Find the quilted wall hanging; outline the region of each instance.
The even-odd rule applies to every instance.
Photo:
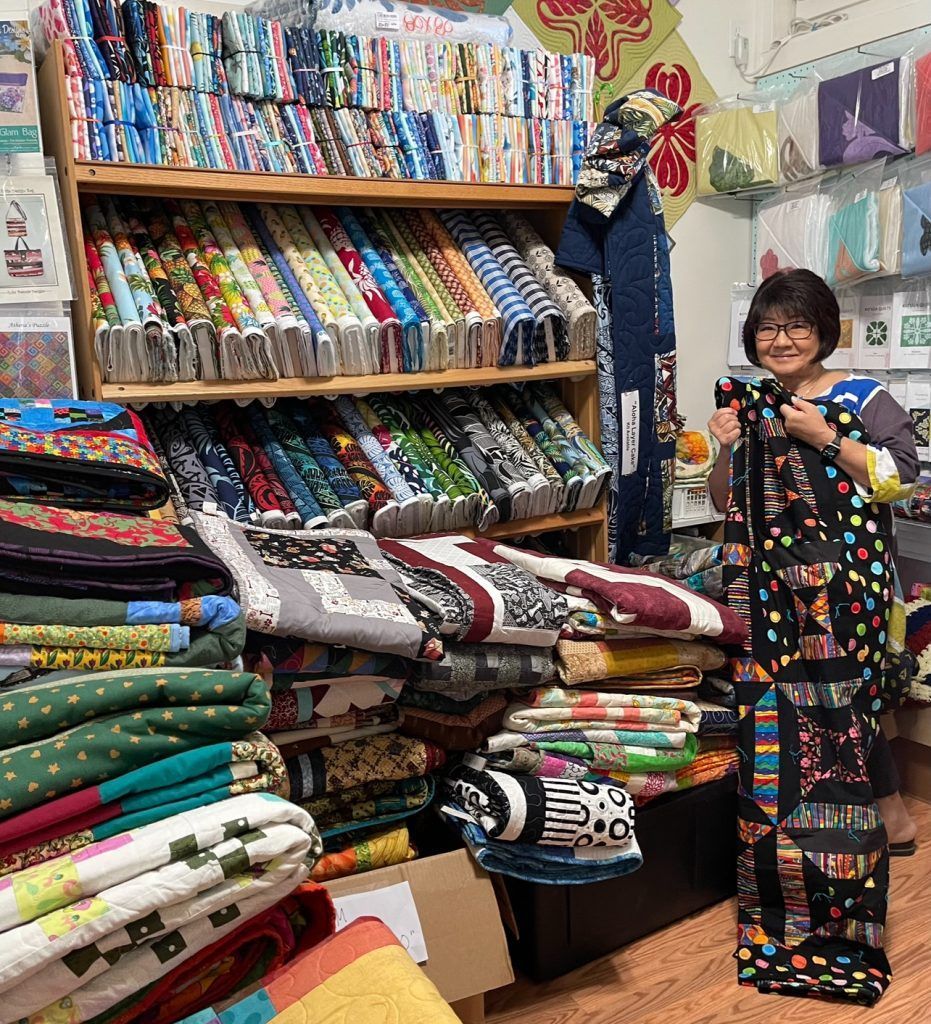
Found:
[[[546,49],[560,53],[583,52],[596,58],[595,117],[600,118],[604,110],[612,101],[625,93],[624,84],[676,28],[682,17],[667,0],[514,0],[513,4],[498,0],[486,0],[486,12],[498,14],[512,8]]]
[[[701,70],[697,60],[678,31],[672,31],[621,88],[622,95],[644,88],[656,89],[682,108],[683,114],[677,121],[659,128],[650,155],[650,163],[662,192],[664,217],[667,231],[673,226],[692,203],[696,194],[695,171],[695,114],[702,105],[713,102],[717,94]]]

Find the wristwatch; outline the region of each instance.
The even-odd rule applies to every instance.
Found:
[[[828,464],[834,463],[841,450],[839,441],[830,441],[820,450],[820,457],[822,462]]]

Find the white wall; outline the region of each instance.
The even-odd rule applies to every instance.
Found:
[[[742,200],[695,201],[671,230],[674,245],[671,260],[677,334],[679,407],[690,429],[703,428],[714,409],[713,391],[716,378],[727,372],[726,353],[730,314],[730,285],[748,280],[751,242],[750,204]],[[728,54],[729,26],[745,8],[741,0],[680,0],[678,7],[683,16],[679,30],[709,82],[720,96],[735,93],[745,86]]]

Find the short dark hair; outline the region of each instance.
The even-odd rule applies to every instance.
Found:
[[[748,360],[755,366],[761,366],[758,356],[755,333],[758,326],[769,315],[777,311],[786,317],[797,317],[811,322],[818,330],[820,342],[816,359],[821,362],[835,351],[840,337],[840,313],[838,303],[833,293],[822,278],[807,269],[779,270],[764,281],[756,290],[743,329],[743,343]]]

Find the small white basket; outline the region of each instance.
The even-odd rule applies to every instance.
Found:
[[[694,523],[704,523],[716,521],[722,519],[723,515],[717,512],[713,504],[707,485],[703,484],[695,486],[677,486],[673,488],[673,523],[676,528]]]

